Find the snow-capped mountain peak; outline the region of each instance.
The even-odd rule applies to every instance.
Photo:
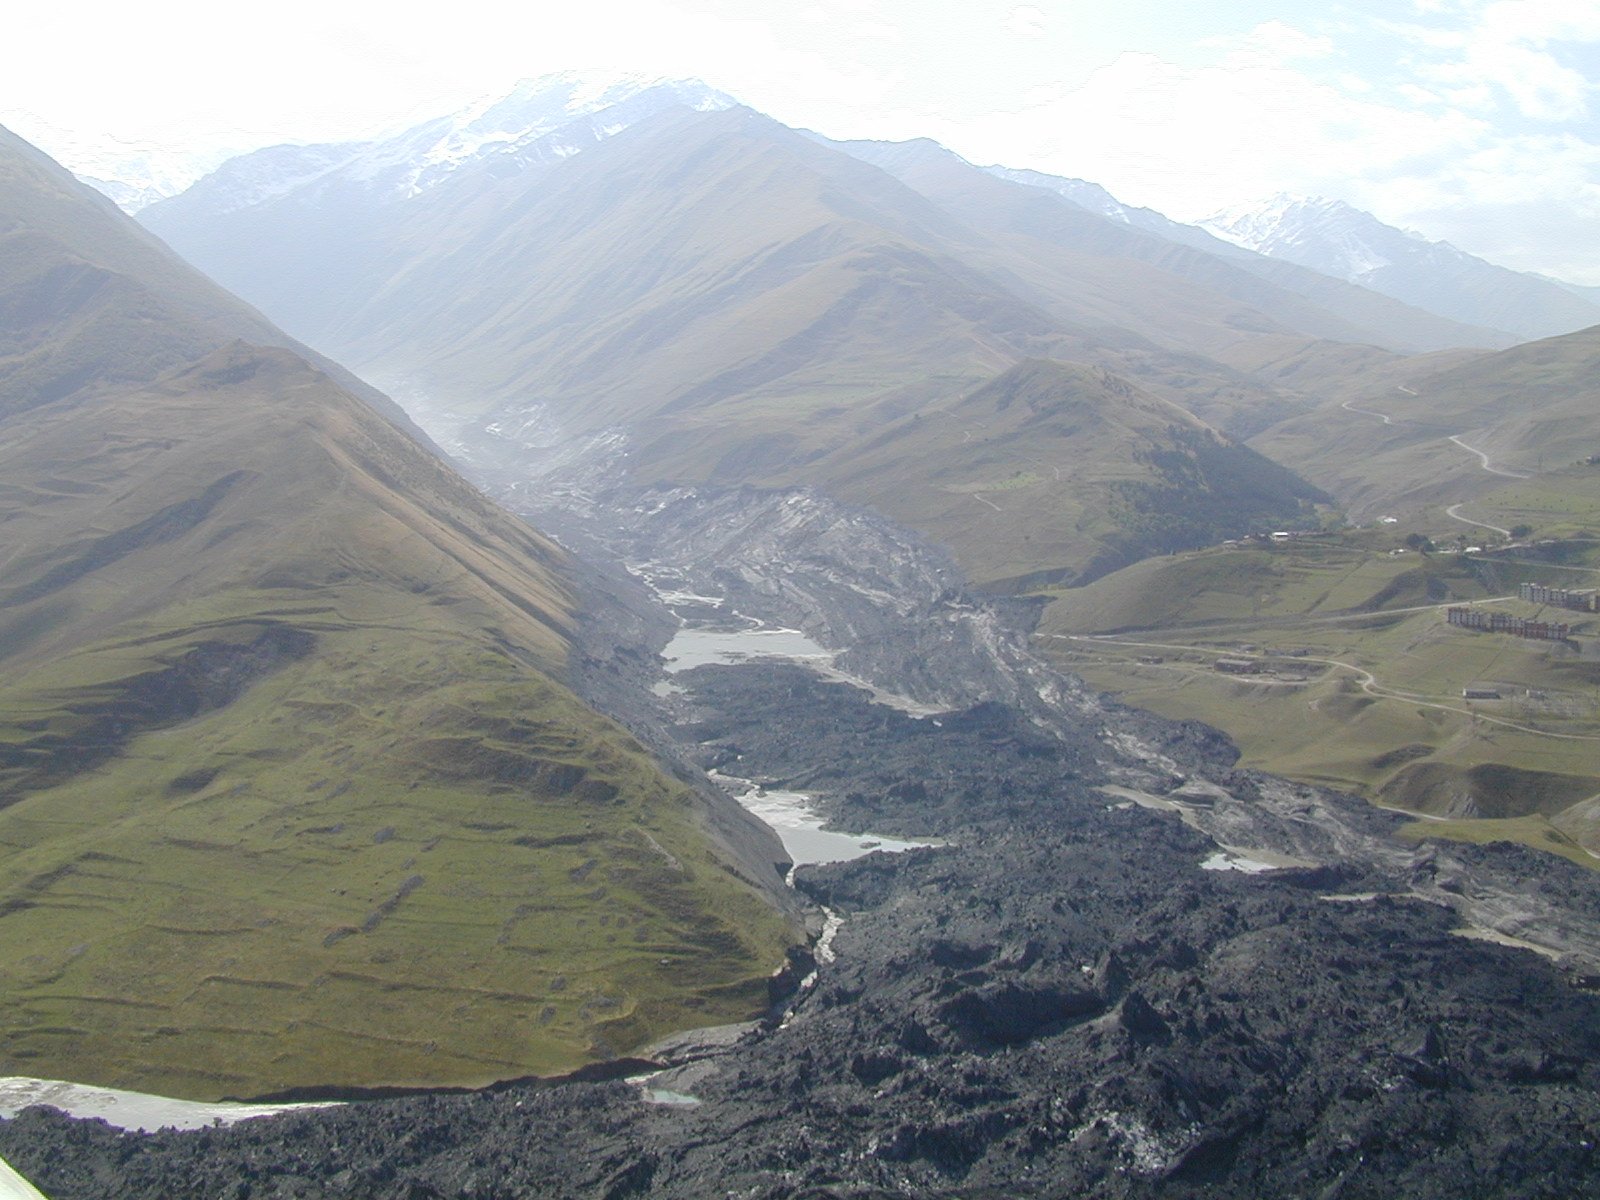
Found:
[[[1458,321],[1528,337],[1544,337],[1594,324],[1600,312],[1580,295],[1540,279],[1491,264],[1449,244],[1392,226],[1340,200],[1279,195],[1265,202],[1224,211],[1198,223],[1200,227],[1222,239],[1271,258],[1288,261],[1363,286]]]
[[[232,160],[203,182],[212,194],[207,206],[222,211],[243,208],[305,187],[341,181],[400,200],[421,194],[465,167],[502,157],[523,166],[568,157],[643,120],[676,106],[707,112],[736,106],[737,100],[698,81],[629,76],[562,73],[523,80],[508,91],[484,97],[449,115],[431,119],[388,137],[329,146],[273,146]]]
[[[191,151],[173,149],[147,141],[109,135],[92,137],[62,128],[28,111],[9,115],[8,125],[21,136],[38,146],[130,213],[165,197],[176,195],[241,150],[243,143],[227,148]]]
[[[732,107],[737,101],[699,82],[637,76],[583,74],[564,72],[520,81],[509,93],[483,98],[444,119],[444,133],[418,157],[429,166],[461,162],[486,153],[510,149],[542,137],[587,116],[622,108],[656,110],[675,103],[701,111]],[[630,119],[611,119],[601,128],[617,132],[648,113],[633,111],[626,114]],[[419,129],[431,133],[440,123],[431,122]],[[643,96],[650,96],[652,103],[640,104]]]
[[[1267,256],[1287,259],[1355,283],[1396,261],[1396,239],[1423,240],[1379,222],[1376,218],[1341,201],[1322,197],[1302,197],[1281,193],[1260,204],[1238,206],[1215,214],[1197,223],[1220,238]]]

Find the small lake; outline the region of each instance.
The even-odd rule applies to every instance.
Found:
[[[808,795],[793,791],[761,789],[746,781],[714,773],[713,778],[736,798],[743,807],[774,830],[795,866],[854,860],[874,851],[897,852],[938,844],[926,841],[910,841],[874,834],[852,834],[823,829],[824,818],[816,812]]]
[[[161,1128],[195,1129],[303,1108],[329,1107],[322,1103],[254,1104],[231,1102],[194,1102],[129,1091],[68,1082],[27,1077],[0,1077],[0,1117],[10,1118],[31,1105],[51,1105],[77,1118],[99,1118],[123,1130],[151,1132]]]
[[[677,632],[662,652],[669,674],[705,665],[735,665],[761,659],[781,659],[821,665],[832,661],[833,654],[799,630],[758,628],[729,630],[684,627]]]

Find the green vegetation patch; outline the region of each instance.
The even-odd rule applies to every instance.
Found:
[[[1037,643],[1056,663],[1128,702],[1169,716],[1212,723],[1233,738],[1249,766],[1367,796],[1386,805],[1455,818],[1510,822],[1494,826],[1549,850],[1551,828],[1570,844],[1600,850],[1600,758],[1600,667],[1595,648],[1600,622],[1518,601],[1514,592],[1525,566],[1458,554],[1393,554],[1402,533],[1371,529],[1281,543],[1225,547],[1146,561],[1080,589],[1050,589]],[[1446,624],[1446,606],[1485,602],[1514,615],[1573,621],[1577,640],[1556,644],[1461,630]],[[1242,658],[1258,666],[1254,674],[1229,674],[1215,668],[1218,658]],[[1467,700],[1468,687],[1499,691],[1500,699]]]
[[[389,626],[319,621],[314,652],[257,676],[225,705],[148,729],[58,785],[30,790],[0,811],[0,934],[13,951],[0,966],[0,1002],[8,1012],[0,1068],[199,1097],[261,1093],[303,1085],[468,1084],[563,1069],[628,1050],[671,1029],[746,1017],[759,1010],[789,931],[701,834],[694,798],[660,774],[632,739],[505,654],[462,641],[420,603],[409,620]],[[32,710],[50,728],[71,718],[42,704],[94,689],[36,690]],[[172,633],[147,644],[164,656],[181,636]],[[25,687],[7,688],[7,712]]]

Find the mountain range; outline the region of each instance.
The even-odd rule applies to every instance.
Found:
[[[106,201],[8,132],[0,134],[0,663],[0,927],[12,952],[0,966],[5,1070],[210,1097],[315,1084],[464,1084],[573,1068],[716,1012],[732,1019],[760,1011],[792,930],[781,908],[777,841],[729,800],[695,791],[658,765],[631,735],[581,702],[569,686],[571,639],[583,601],[560,548],[487,502],[392,407],[205,280]]]
[[[278,148],[242,158],[177,198],[150,207],[141,218],[185,255],[298,334],[401,396],[437,439],[488,467],[557,439],[603,439],[611,468],[638,482],[813,483],[891,512],[954,548],[977,579],[997,584],[1042,572],[1070,580],[1172,544],[1170,539],[1020,526],[988,492],[1026,493],[1024,508],[1060,514],[1073,508],[1074,477],[1059,465],[1090,461],[1064,428],[1045,429],[1027,453],[994,445],[954,419],[951,407],[1020,363],[1042,359],[1088,364],[1211,425],[1220,444],[1313,409],[1321,399],[1258,380],[1228,363],[1307,343],[1370,346],[1379,358],[1419,348],[1506,341],[1305,270],[1261,259],[1246,271],[1235,260],[1094,214],[1043,187],[995,178],[929,143],[834,145],[682,85],[630,95],[638,120],[584,112],[563,126],[528,88],[529,146],[565,145],[570,153],[495,150],[447,157],[450,168],[418,186],[415,146],[440,144],[438,128],[363,147]],[[911,435],[910,421],[937,417],[914,431],[949,430],[945,483],[895,465],[915,458],[883,451],[877,471],[863,472],[861,445]],[[1240,508],[1226,529],[1203,521],[1206,537],[1304,520],[1318,489],[1299,484],[1295,503],[1274,486]],[[1116,470],[1161,489],[1147,458],[1132,457]],[[1185,498],[1213,487],[1192,454]],[[495,125],[515,127],[510,107],[498,106]]]
[[[1308,267],[1124,205],[1087,182],[978,167],[932,142],[841,142],[783,125],[702,84],[554,77],[381,140],[255,151],[130,217],[0,129],[0,1065],[0,1069],[197,1098],[393,1088],[428,1093],[241,1129],[131,1140],[36,1112],[0,1126],[33,1175],[76,1161],[75,1195],[126,1182],[148,1194],[572,1195],[839,1194],[1468,1194],[1493,1172],[1493,1194],[1581,1195],[1594,1175],[1597,949],[1590,633],[1549,643],[1455,630],[1439,609],[1499,596],[1543,568],[1591,572],[1593,502],[1561,517],[1572,544],[1532,562],[1530,542],[1424,557],[1426,520],[1498,527],[1437,509],[1541,472],[1562,502],[1593,493],[1600,326],[1529,341],[1328,272],[1376,271],[1377,251]],[[861,859],[810,864],[722,790],[849,828]],[[673,629],[718,640],[737,627],[808,647],[792,662],[671,660]],[[1122,670],[1189,703],[1169,721],[1122,707],[1045,661],[1046,646],[1069,671]],[[1473,649],[1485,680],[1516,679],[1520,708],[1418,665]],[[1328,789],[1369,779],[1376,797],[1472,830],[1441,832]],[[1556,719],[1562,763],[1511,761],[1493,739],[1541,738]],[[1262,714],[1252,746],[1218,732],[1241,697]],[[1456,260],[1391,255],[1414,279]],[[550,518],[559,542],[495,505]],[[149,1147],[193,1157],[153,1175]],[[1397,510],[1411,525],[1342,526]]]
[[[1222,212],[1201,222],[1202,227],[1232,243],[1271,258],[1302,265],[1467,324],[1510,331],[1520,338],[1544,338],[1600,324],[1600,303],[1541,277],[1496,266],[1449,245],[1383,224],[1373,216],[1340,201],[1279,195],[1264,204]]]
[[[931,141],[842,143],[787,128],[698,83],[590,86],[566,77],[524,84],[505,99],[373,144],[275,148],[242,157],[141,218],[185,255],[303,338],[396,393],[437,439],[485,469],[524,473],[556,444],[612,481],[819,486],[892,515],[953,548],[976,580],[1004,588],[1034,578],[1081,582],[1143,554],[1310,518],[1309,503],[1388,504],[1437,492],[1414,473],[1366,470],[1373,432],[1344,405],[1381,399],[1516,341],[1504,311],[1544,312],[1532,323],[1584,323],[1587,302],[1532,276],[1514,276],[1519,294],[1484,264],[1487,291],[1544,297],[1465,320],[1320,270],[1122,204],[1092,183],[974,166]],[[1228,504],[1234,522],[1167,520],[1168,535],[1151,536],[1151,522],[1225,490],[1189,451],[1185,486],[1172,492],[1147,449],[1110,451],[1079,428],[1046,423],[1025,447],[964,418],[971,397],[1020,364],[1045,360],[1086,365],[1118,381],[1103,400],[1136,393],[1175,404],[1222,439],[1244,439],[1311,481]],[[1418,295],[1467,292],[1426,273],[1468,270],[1456,251],[1404,257],[1390,247],[1389,281],[1411,270]],[[1167,497],[1165,509],[1138,517],[1089,499],[1110,452],[1109,475]],[[1487,484],[1449,454],[1423,472],[1458,500]],[[1382,246],[1420,244],[1348,209],[1339,219]],[[1451,434],[1511,445],[1489,408]],[[1317,452],[1331,442],[1365,448],[1337,465]],[[1289,206],[1278,215],[1285,243],[1289,221],[1328,213]],[[1068,513],[1093,510],[1099,519],[1066,529]],[[1574,382],[1549,379],[1552,399]],[[934,455],[940,470],[909,467]]]

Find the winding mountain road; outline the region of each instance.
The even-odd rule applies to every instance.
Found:
[[[1357,407],[1346,401],[1339,406],[1347,411],[1375,417],[1381,420],[1384,425],[1394,425],[1393,419],[1388,415],[1371,410]]]
[[[1514,479],[1529,479],[1532,475],[1495,467],[1485,452],[1464,442],[1459,435],[1448,435],[1447,440],[1459,448],[1477,457],[1482,470],[1498,476]],[[1466,518],[1458,513],[1463,502],[1445,507],[1444,512],[1450,519],[1473,526],[1488,529],[1506,538],[1512,537],[1509,530],[1495,525]],[[1346,400],[1339,406],[1347,412],[1357,413],[1378,419],[1385,425],[1393,425],[1397,423],[1390,415],[1356,406]],[[1418,392],[1401,384],[1396,390],[1410,396],[1418,396]]]
[[[1460,448],[1478,457],[1483,470],[1490,473],[1512,479],[1529,479],[1531,475],[1499,468],[1492,465],[1486,453],[1467,444],[1458,435],[1451,435],[1447,439]]]
[[[1449,506],[1444,510],[1447,516],[1459,522],[1478,527],[1489,529],[1507,538],[1512,536],[1510,530],[1492,524],[1476,521],[1461,515],[1458,510],[1462,508],[1465,501]]]

